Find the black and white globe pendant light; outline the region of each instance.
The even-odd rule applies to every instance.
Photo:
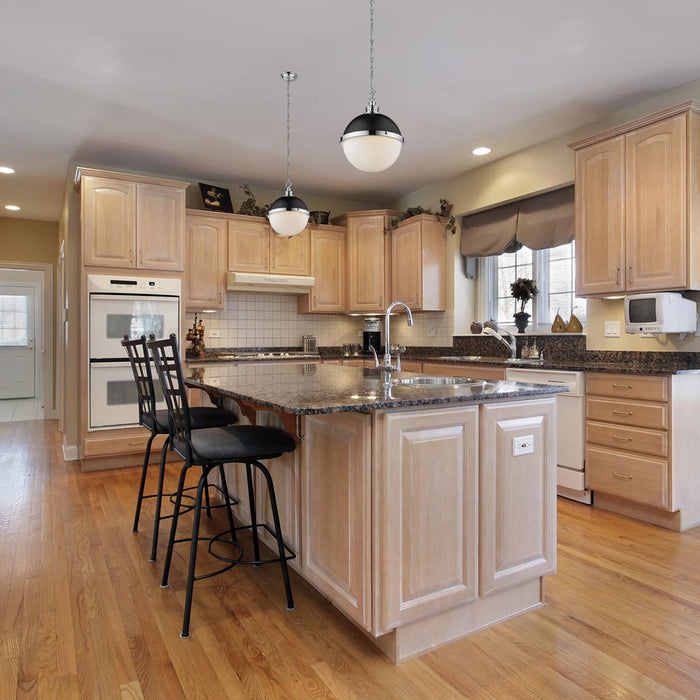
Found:
[[[373,83],[374,73],[374,0],[370,0],[370,90],[368,104],[364,113],[351,120],[340,139],[345,156],[354,167],[365,172],[378,172],[389,168],[397,159],[401,151],[404,139],[396,123],[391,119],[378,111]]]
[[[290,83],[296,79],[297,75],[292,71],[286,71],[281,74],[281,78],[286,81],[287,102],[287,177],[284,196],[278,198],[271,205],[267,215],[271,226],[275,232],[281,236],[293,236],[302,232],[308,223],[310,213],[306,204],[298,197],[293,194],[290,176]]]

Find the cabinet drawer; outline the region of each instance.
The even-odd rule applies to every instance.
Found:
[[[616,397],[627,399],[638,399],[650,401],[668,401],[668,378],[661,376],[645,376],[621,374],[586,373],[586,395],[598,395]]]
[[[613,425],[588,421],[586,425],[586,442],[616,449],[663,457],[668,457],[668,433],[663,431],[648,430],[630,427]]]
[[[118,436],[86,437],[83,441],[83,446],[82,457],[91,457],[115,455],[131,453],[144,453],[150,434],[145,428],[141,434],[126,436]],[[154,440],[151,450],[151,456],[156,455],[158,458],[165,436],[158,435]]]
[[[475,364],[466,364],[454,365],[439,363],[435,363],[423,362],[423,373],[435,375],[463,377],[478,379],[501,380],[505,380],[505,368]]]
[[[422,362],[414,360],[402,360],[401,364],[403,371],[411,372],[415,372],[419,373],[422,372]]]
[[[621,401],[617,401],[610,399],[587,397],[586,402],[586,419],[591,420],[609,422],[631,426],[668,429],[668,409],[666,404],[661,404]]]
[[[668,461],[661,459],[645,458],[640,456],[594,447],[586,447],[586,484],[589,489],[598,490],[627,499],[662,508],[668,508]]]

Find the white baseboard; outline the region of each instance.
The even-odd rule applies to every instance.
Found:
[[[63,452],[63,456],[65,461],[75,461],[79,459],[79,452],[78,445],[71,445],[63,444],[62,448]]]

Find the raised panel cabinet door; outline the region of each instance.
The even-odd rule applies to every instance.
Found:
[[[377,215],[348,218],[347,242],[348,282],[348,312],[383,312],[385,305],[384,293],[385,277],[385,247],[384,216]]]
[[[223,309],[225,305],[226,273],[226,244],[227,222],[221,219],[192,216],[188,216],[186,228],[187,247],[186,264],[186,309]]]
[[[579,296],[603,294],[623,291],[625,280],[624,262],[625,248],[624,240],[625,230],[624,207],[625,198],[623,161],[624,151],[624,135],[585,147],[576,152],[575,199],[576,281],[576,292]]]
[[[383,443],[377,477],[374,516],[376,539],[377,633],[383,633],[393,628],[463,604],[477,597],[477,542],[478,520],[477,477],[478,442],[478,407],[385,414],[382,433]]]
[[[391,234],[392,244],[392,255],[391,259],[392,271],[391,277],[392,293],[392,299],[403,301],[413,309],[422,309],[422,293],[423,287],[421,253],[421,222],[417,221],[394,230]]]
[[[350,618],[369,631],[371,623],[371,419],[369,415],[357,413],[334,413],[306,416],[302,456],[302,565],[304,576]]]
[[[232,271],[245,272],[269,272],[269,261],[270,227],[267,222],[254,220],[248,221],[233,220],[228,222],[228,269]]]
[[[346,236],[345,232],[319,230],[314,228],[311,232],[311,252],[312,274],[316,280],[311,293],[311,299],[310,310],[316,312],[345,312],[345,254]]]
[[[144,269],[183,271],[184,265],[185,191],[175,188],[143,184],[137,184],[137,223],[138,267]]]
[[[89,265],[131,268],[136,267],[136,184],[111,179],[84,176],[81,183],[81,224],[83,248],[83,265]]]
[[[555,399],[545,399],[540,401],[527,401],[481,406],[481,440],[479,481],[481,510],[480,517],[480,596],[552,573],[556,570],[556,493],[557,484]],[[516,454],[519,446],[527,443],[532,446]]]
[[[636,291],[683,288],[687,286],[687,234],[686,115],[682,113],[626,134],[626,287],[628,291]]]
[[[270,235],[270,272],[281,274],[309,276],[310,270],[310,231],[308,227],[295,236],[284,237],[271,230]]]

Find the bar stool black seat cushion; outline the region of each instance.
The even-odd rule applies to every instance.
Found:
[[[235,413],[227,410],[215,407],[195,407],[190,409],[190,416],[191,428],[194,430],[228,425],[236,423],[238,419]],[[155,414],[155,426],[153,420],[153,414],[143,412],[141,418],[143,425],[153,432],[160,433],[168,433],[168,410],[157,410]]]
[[[295,441],[289,434],[280,429],[263,426],[246,425],[242,426],[219,427],[200,429],[191,431],[192,464],[209,464],[213,463],[269,459],[295,450]],[[173,439],[173,447],[180,455],[186,455],[187,445],[174,434]]]

